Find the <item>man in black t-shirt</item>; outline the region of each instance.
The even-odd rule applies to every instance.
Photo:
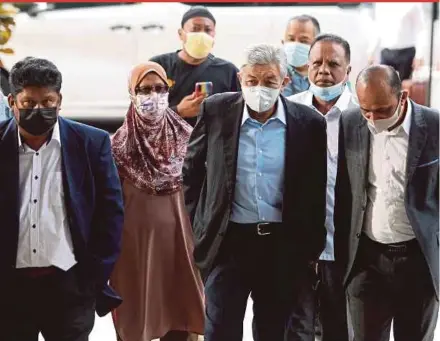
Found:
[[[212,93],[235,92],[241,89],[237,78],[238,68],[231,63],[216,57],[210,53],[214,44],[216,20],[209,10],[201,6],[194,6],[184,14],[178,34],[183,44],[182,50],[153,57],[151,61],[159,63],[166,71],[170,88],[169,99],[170,107],[194,127],[200,106],[206,95],[195,93],[195,84],[199,82],[212,82],[213,86]]]

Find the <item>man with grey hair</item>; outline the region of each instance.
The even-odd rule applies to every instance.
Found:
[[[205,100],[190,140],[183,169],[185,200],[195,235],[195,260],[204,275],[206,308],[205,341],[242,341],[244,313],[250,294],[254,303],[254,339],[263,341],[313,340],[313,287],[317,278],[311,264],[317,260],[325,245],[326,139],[325,119],[306,106],[286,101],[280,93],[287,81],[287,62],[284,49],[261,43],[246,50],[246,64],[238,75],[244,92],[217,94]]]

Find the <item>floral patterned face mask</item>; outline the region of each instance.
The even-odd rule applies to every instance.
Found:
[[[148,117],[153,117],[162,116],[169,105],[168,100],[168,93],[159,93],[153,92],[147,95],[143,94],[139,94],[134,97],[134,104],[137,111],[141,116]]]

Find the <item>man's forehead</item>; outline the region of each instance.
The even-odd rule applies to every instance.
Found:
[[[52,97],[60,95],[54,90],[50,88],[46,87],[40,87],[30,86],[28,87],[23,88],[23,90],[18,93],[17,94],[17,98],[28,98],[37,96],[42,97]]]
[[[302,20],[294,19],[292,20],[291,20],[288,26],[288,30],[295,33],[302,33],[300,32],[308,33],[309,31],[313,31],[314,33],[315,28],[313,22],[310,20]]]
[[[214,26],[214,22],[210,19],[205,17],[195,17],[190,19],[185,23],[185,27],[186,25],[195,26]]]
[[[345,58],[345,51],[343,47],[339,44],[335,42],[327,41],[319,41],[311,48],[310,53],[310,57],[313,58],[321,58],[325,57],[328,58],[330,57],[336,59],[341,59]]]

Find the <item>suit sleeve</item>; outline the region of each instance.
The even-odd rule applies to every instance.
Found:
[[[124,217],[122,191],[117,169],[112,155],[110,139],[107,134],[102,142],[94,170],[96,198],[95,203],[95,209],[90,240],[90,252],[92,257],[93,267],[96,273],[92,275],[96,278],[98,285],[104,285],[108,280],[118,257],[120,252],[121,237]]]
[[[183,167],[184,194],[185,198],[185,203],[191,222],[193,222],[202,187],[206,174],[206,169],[205,165],[207,152],[207,134],[205,110],[207,105],[203,101],[198,119],[190,138],[186,156]]]
[[[326,230],[325,226],[326,212],[327,172],[327,142],[326,121],[323,119],[316,124],[313,134],[315,143],[313,145],[313,150],[310,155],[312,164],[310,168],[314,174],[310,177],[311,181],[309,183],[309,191],[313,196],[309,198],[312,206],[311,209],[312,214],[309,219],[310,225],[310,230],[313,231],[312,240],[312,252],[311,256],[313,261],[317,260],[325,247],[326,239]]]

